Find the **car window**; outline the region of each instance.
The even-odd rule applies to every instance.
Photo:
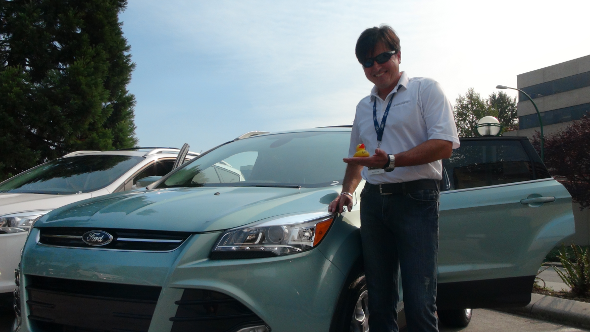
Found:
[[[148,166],[135,176],[133,180],[134,186],[137,182],[139,180],[149,176],[163,176],[169,173],[172,169],[176,160],[158,160]]]
[[[477,141],[465,140],[461,142],[461,147],[453,151],[452,156],[448,159],[443,160],[443,165],[447,173],[449,179],[450,189],[462,189],[503,184],[515,182],[527,181],[533,179],[533,169],[529,158],[520,141],[516,140],[485,140]]]
[[[350,132],[302,132],[260,136],[237,141],[222,146],[204,155],[182,167],[157,187],[161,188],[172,187],[224,186],[249,186],[266,185],[273,186],[292,185],[306,187],[315,187],[341,183],[347,165],[341,159],[347,156]]]
[[[25,193],[70,194],[94,191],[106,187],[144,159],[141,157],[113,155],[85,155],[58,159],[47,163],[16,176],[0,184],[0,192]]]

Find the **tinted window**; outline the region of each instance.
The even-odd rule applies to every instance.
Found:
[[[151,164],[146,168],[139,173],[133,180],[133,184],[136,184],[138,180],[151,176],[163,176],[169,173],[172,169],[176,160],[158,160]]]
[[[73,194],[80,192],[88,192],[100,189],[110,184],[142,160],[142,157],[107,155],[86,155],[59,159],[42,165],[8,180],[0,185],[0,191],[4,192],[23,193]]]
[[[231,186],[251,186],[262,185],[267,186],[296,185],[304,187],[315,187],[341,183],[346,165],[341,159],[347,156],[350,132],[303,132],[262,136],[241,140],[224,145],[193,161],[172,174],[168,179],[159,185],[160,188],[165,187]]]
[[[443,160],[443,165],[448,175],[451,190],[495,185],[515,182],[526,181],[533,179],[533,172],[531,163],[520,141],[500,140],[483,140],[479,141],[461,140],[461,147],[453,151],[451,158]]]

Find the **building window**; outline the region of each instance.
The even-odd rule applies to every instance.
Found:
[[[521,88],[524,91],[533,99],[578,89],[590,86],[590,72],[586,72],[574,75],[551,81],[539,84]],[[519,101],[524,101],[529,100],[523,94],[519,92]]]
[[[544,126],[572,121],[581,119],[582,117],[590,112],[590,103],[587,103],[568,107],[540,113],[542,121]],[[539,122],[537,114],[535,113],[528,115],[519,117],[519,130],[539,127]]]

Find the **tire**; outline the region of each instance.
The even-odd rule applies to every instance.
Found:
[[[354,305],[353,312],[351,316],[350,325],[350,332],[369,332],[368,318],[369,320],[368,299],[368,292],[366,288],[366,284],[364,284],[355,297],[357,302]]]
[[[472,309],[452,309],[450,310],[439,310],[438,315],[440,322],[444,325],[448,327],[464,327],[468,326],[471,320],[472,316]]]
[[[368,307],[368,293],[364,275],[360,275],[351,282],[346,288],[335,316],[330,331],[335,332],[349,331],[352,332],[369,332],[368,320],[369,316]]]

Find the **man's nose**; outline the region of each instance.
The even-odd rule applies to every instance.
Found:
[[[375,71],[377,71],[381,69],[382,65],[383,64],[380,64],[376,61],[374,61],[372,68]]]

